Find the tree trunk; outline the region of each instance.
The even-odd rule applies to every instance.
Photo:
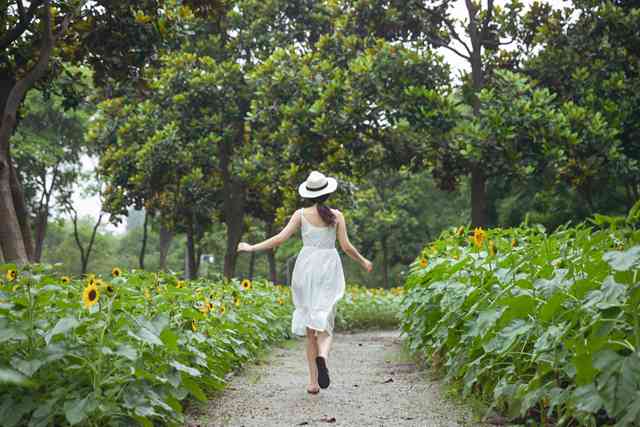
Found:
[[[270,280],[273,284],[277,284],[277,270],[275,254],[275,249],[271,249],[267,251],[267,255],[269,267],[269,272]],[[267,221],[266,228],[267,238],[271,237],[273,233],[273,225],[274,227],[273,221]]]
[[[196,249],[195,254],[195,275],[198,276],[200,271],[203,251],[202,244],[197,244],[198,245],[195,245]],[[198,242],[202,241],[201,240],[201,236],[199,239],[198,237]]]
[[[245,202],[244,185],[235,181],[225,185],[225,220],[227,227],[227,242],[224,263],[224,277],[230,278],[234,277],[237,258],[237,247],[242,237],[244,230],[244,214]]]
[[[480,165],[474,165],[471,174],[471,190],[472,224],[473,227],[486,227],[487,223],[487,209],[486,186],[486,179]]]
[[[42,43],[39,50],[39,55],[36,63],[25,75],[12,86],[3,102],[0,118],[0,244],[3,248],[3,252],[5,260],[23,264],[33,258],[33,242],[29,228],[28,217],[26,213],[26,205],[18,180],[12,177],[14,173],[10,155],[10,138],[15,128],[18,109],[24,99],[27,92],[46,72],[55,41],[52,30],[50,0],[45,0],[42,9]],[[66,30],[71,18],[67,16],[62,24],[62,31]]]
[[[384,236],[381,241],[382,250],[383,256],[383,281],[384,279],[383,286],[386,290],[387,289],[389,288],[389,284],[388,261],[388,251],[387,238],[388,237]]]
[[[465,1],[469,17],[468,30],[472,48],[469,60],[471,67],[471,73],[473,90],[472,109],[475,116],[479,116],[481,105],[480,107],[479,92],[483,89],[485,79],[482,60],[482,49],[487,28],[487,21],[482,27],[479,21],[479,16],[480,6],[469,0]],[[487,223],[487,210],[486,177],[483,172],[481,165],[476,163],[472,165],[471,172],[471,204],[472,226],[477,227],[486,227]],[[492,14],[493,2],[490,0],[486,13],[485,19]]]
[[[185,264],[185,275],[188,280],[195,279],[196,275],[195,248],[194,243],[194,239],[193,224],[190,218],[187,228],[186,256]]]
[[[143,235],[142,244],[139,256],[139,266],[141,270],[145,270],[144,264],[146,248],[148,237],[148,224],[149,214],[147,210],[145,210],[145,214],[143,226]]]
[[[4,153],[0,152],[0,245],[2,248],[4,262],[14,262],[18,264],[24,264],[28,262],[28,256],[25,248],[19,221],[16,215],[16,211],[14,207],[14,201],[10,183],[10,165],[8,156]]]
[[[174,236],[173,232],[166,227],[161,218],[160,223],[159,250],[160,254],[159,267],[161,271],[167,271],[167,258],[170,247],[172,241]]]
[[[251,252],[250,259],[248,276],[249,278],[249,280],[253,280],[254,275],[255,263],[256,255],[255,257],[255,252]]]
[[[48,207],[42,209],[37,218],[37,221],[35,226],[36,230],[35,229],[36,238],[35,242],[34,261],[37,262],[41,262],[43,247],[47,229],[48,225],[48,218],[49,214]]]
[[[93,248],[97,231],[101,223],[102,217],[103,219],[103,214],[101,213],[98,218],[93,228],[89,243],[87,248],[86,253],[82,261],[82,275],[86,274],[88,270],[88,264]]]
[[[16,170],[14,165],[10,162],[10,183],[16,214],[20,227],[23,241],[28,260],[33,262],[34,258],[34,247],[32,233],[29,218],[29,214],[21,184]]]

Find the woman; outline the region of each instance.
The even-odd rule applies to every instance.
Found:
[[[335,247],[336,236],[342,249],[368,272],[372,271],[372,263],[361,255],[349,241],[344,216],[339,210],[329,208],[323,204],[337,188],[337,181],[314,170],[298,189],[300,196],[312,202],[312,207],[300,209],[294,213],[285,228],[278,234],[260,243],[253,245],[243,242],[238,245],[238,250],[250,252],[270,249],[283,243],[288,239],[301,227],[303,246],[296,260],[292,276],[292,293],[295,309],[292,319],[292,332],[296,335],[307,336],[307,345],[306,352],[308,361],[310,378],[307,393],[317,394],[320,388],[327,388],[330,382],[327,361],[332,338],[337,303],[344,294],[345,280],[340,257]]]

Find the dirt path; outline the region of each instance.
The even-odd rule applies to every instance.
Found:
[[[422,427],[453,426],[478,426],[467,410],[443,398],[440,383],[429,380],[428,372],[420,371],[401,350],[401,341],[398,331],[375,331],[353,334],[336,334],[328,361],[331,379],[330,387],[316,395],[305,393],[308,376],[303,339],[292,340],[283,347],[273,349],[265,359],[257,364],[252,364],[234,377],[222,395],[205,404],[200,404],[189,411],[188,426],[276,427],[285,426],[318,426],[379,427],[411,426]]]

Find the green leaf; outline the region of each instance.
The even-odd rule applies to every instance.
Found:
[[[136,349],[130,345],[128,344],[121,344],[114,353],[115,354],[122,356],[130,360],[131,361],[136,361],[138,358],[138,353]]]
[[[472,326],[468,333],[469,336],[474,337],[482,336],[486,335],[489,330],[492,329],[496,322],[505,310],[504,306],[499,308],[486,310],[480,312],[476,320],[472,322]]]
[[[162,340],[150,329],[147,327],[143,326],[135,333],[129,331],[128,334],[133,337],[153,346],[162,346],[163,344]]]
[[[582,386],[575,389],[572,395],[573,400],[575,401],[576,409],[583,412],[590,413],[595,413],[601,409],[604,403],[597,391],[594,384],[589,384]]]
[[[182,378],[182,385],[195,397],[202,402],[206,402],[207,398],[205,394],[199,386],[194,380],[187,376],[183,375]]]
[[[521,319],[516,319],[503,329],[488,343],[482,346],[486,352],[490,353],[492,352],[503,353],[507,351],[519,336],[526,334],[533,328],[533,324]]]
[[[201,372],[196,369],[182,364],[174,360],[174,361],[170,362],[169,365],[174,367],[175,368],[179,371],[184,372],[192,376],[197,377],[201,376]]]
[[[540,319],[544,322],[549,322],[557,312],[560,308],[563,302],[567,299],[567,295],[562,293],[556,293],[544,304],[540,310]]]
[[[34,383],[19,372],[11,369],[5,368],[0,368],[0,384],[7,384],[15,386],[30,386]]]
[[[160,334],[160,338],[165,345],[169,351],[176,352],[178,351],[178,340],[179,338],[177,334],[170,329],[166,329]]]
[[[42,358],[39,358],[31,360],[24,360],[14,357],[11,361],[11,365],[26,376],[31,377],[40,367],[46,363],[46,360]]]
[[[143,427],[153,427],[153,423],[147,418],[142,416],[136,415],[134,415],[133,418]]]
[[[92,409],[92,401],[93,397],[91,394],[82,399],[78,399],[65,402],[64,409],[65,417],[69,424],[73,425],[77,424],[81,422],[89,416]]]
[[[617,427],[636,426],[640,421],[640,391],[636,391],[631,397],[632,403],[625,408],[624,415],[615,425]]]
[[[606,252],[603,256],[603,260],[607,262],[613,269],[621,271],[625,271],[630,269],[640,261],[640,246],[635,246],[625,251],[614,251]]]
[[[52,338],[57,335],[65,333],[79,325],[80,323],[76,318],[66,317],[59,320],[51,331],[45,335],[45,341],[48,346]]]

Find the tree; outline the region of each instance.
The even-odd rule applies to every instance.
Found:
[[[21,0],[14,7],[4,6],[3,17],[6,22],[1,27],[10,29],[0,38],[0,49],[10,48],[0,75],[3,91],[0,96],[0,261],[14,261],[18,263],[24,263],[33,258],[33,245],[27,210],[22,188],[10,154],[10,138],[16,125],[18,109],[26,94],[42,77],[46,73],[57,37],[66,30],[73,14],[65,16],[59,28],[54,28],[55,24],[53,18],[49,0],[32,1],[26,9]],[[17,53],[26,50],[32,51],[25,57],[32,58],[33,62],[19,63]],[[36,46],[40,47],[36,57]],[[19,70],[24,74],[18,78]],[[38,20],[40,29],[35,25]]]
[[[0,48],[3,52],[0,68],[0,261],[8,260],[23,263],[33,258],[33,247],[27,207],[18,174],[11,158],[10,139],[18,122],[18,110],[28,91],[37,84],[47,85],[46,77],[53,78],[63,67],[51,67],[53,58],[60,57],[68,62],[81,63],[88,59],[96,72],[95,77],[97,82],[104,84],[106,93],[112,93],[117,89],[131,87],[131,83],[141,83],[138,77],[141,69],[148,65],[165,35],[174,35],[170,24],[181,19],[180,8],[165,7],[153,0],[137,1],[137,10],[133,10],[127,2],[100,0],[89,2],[82,0],[69,0],[56,2],[56,9],[52,8],[50,0],[32,0],[26,6],[24,0],[13,0],[0,5],[0,28],[7,29],[0,37]],[[116,82],[127,82],[117,86]]]
[[[605,123],[609,129],[606,138],[599,135],[585,136],[577,129],[579,138],[572,144],[565,146],[562,159],[555,164],[563,183],[576,190],[590,211],[609,211],[618,207],[618,211],[625,211],[610,197],[620,194],[628,210],[640,197],[640,152],[637,141],[640,136],[640,72],[637,66],[640,56],[640,36],[636,30],[640,25],[640,8],[633,2],[599,2],[577,0],[563,13],[558,12],[543,20],[536,37],[542,49],[523,63],[523,71],[558,94],[558,102],[571,103],[571,110],[567,112],[569,118],[584,131],[598,123]],[[596,189],[606,187],[610,189],[605,198]]]
[[[77,73],[60,76],[57,82],[47,91],[33,90],[27,96],[23,106],[24,112],[21,121],[21,125],[17,130],[12,140],[14,145],[14,157],[20,181],[23,187],[30,218],[35,218],[35,242],[34,261],[39,262],[42,254],[42,248],[52,207],[55,201],[60,206],[71,197],[72,188],[76,183],[80,170],[81,156],[86,153],[84,142],[84,132],[90,110],[85,102],[72,109],[67,109],[65,105],[66,99],[58,93],[73,79],[86,80],[86,70],[77,70]]]

